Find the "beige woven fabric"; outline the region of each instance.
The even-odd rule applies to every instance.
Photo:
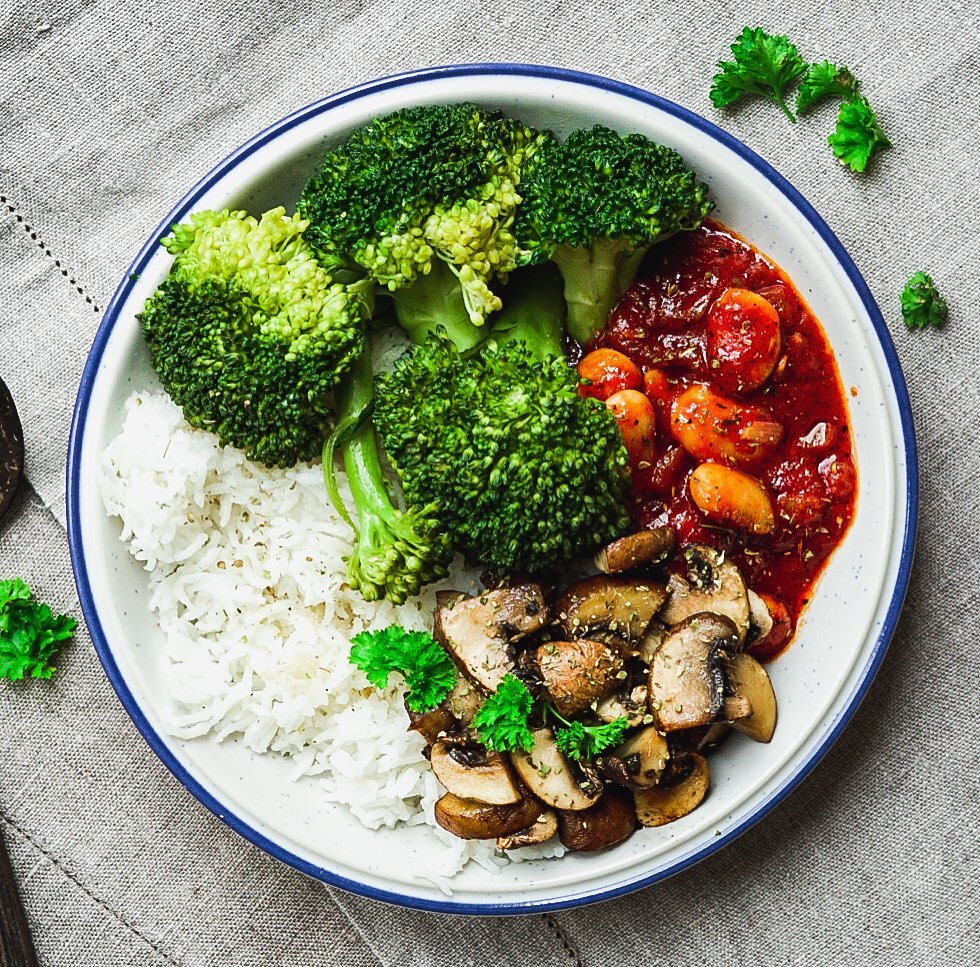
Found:
[[[795,127],[761,103],[720,117],[705,96],[713,64],[752,13],[726,0],[626,0],[606,7],[581,0],[416,3],[405,0],[341,0],[337,3],[195,0],[10,0],[0,10],[0,372],[19,402],[27,433],[29,489],[0,530],[0,577],[21,573],[57,606],[77,612],[63,529],[64,456],[74,390],[102,310],[138,246],[187,187],[254,131],[328,92],[379,75],[430,64],[482,60],[524,60],[592,70],[645,86],[717,120],[772,162],[811,199],[846,244],[882,305],[909,380],[921,450],[923,497],[919,552],[906,614],[881,676],[845,736],[807,782],[755,830],[690,872],[629,898],[544,918],[460,920],[401,911],[327,889],[277,864],[227,830],[177,784],[148,750],[114,698],[84,632],[66,653],[61,674],[50,685],[0,686],[0,815],[43,961],[52,967],[299,965],[630,967],[635,964],[967,964],[979,962],[976,757],[978,512],[978,278],[975,237],[978,81],[975,2],[782,0],[765,6],[766,26],[788,32],[808,56],[837,58],[858,73],[895,144],[863,179],[840,170],[821,141],[834,122],[830,105]],[[898,319],[897,294],[908,274],[921,266],[933,272],[954,305],[946,333],[907,334]]]

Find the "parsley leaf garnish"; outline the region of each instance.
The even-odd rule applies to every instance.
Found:
[[[419,713],[430,710],[443,701],[456,683],[457,675],[454,663],[429,633],[418,631],[410,631],[394,625],[380,630],[361,632],[353,637],[350,658],[351,662],[365,673],[370,683],[380,689],[386,688],[391,672],[401,673],[407,687],[406,704],[411,711]]]
[[[839,97],[849,100],[855,98],[858,93],[859,82],[847,68],[832,63],[827,60],[810,66],[802,80],[796,97],[796,111],[798,115],[805,112],[821,99],[828,97]]]
[[[577,720],[555,731],[555,739],[559,750],[573,760],[589,759],[593,758],[612,746],[618,745],[628,727],[628,720],[624,715],[608,723],[595,726],[587,726]]]
[[[879,125],[875,114],[865,97],[856,98],[840,105],[835,132],[827,139],[834,154],[843,164],[855,172],[863,172],[872,156],[892,144]]]
[[[56,668],[51,662],[61,643],[71,638],[77,623],[73,617],[66,615],[55,615],[48,605],[32,600],[31,590],[23,580],[16,579],[0,581],[0,678],[18,681],[27,677],[49,679]]]
[[[532,696],[524,684],[511,673],[502,679],[495,692],[487,698],[474,717],[472,724],[486,746],[490,751],[528,751],[533,747],[534,741],[528,722],[533,703]]]
[[[710,93],[711,102],[718,108],[729,107],[745,94],[759,95],[776,103],[792,122],[796,120],[785,100],[785,91],[806,69],[806,65],[795,46],[785,36],[768,34],[760,28],[745,27],[742,33],[731,46],[733,61],[718,61],[719,73],[714,76]]]
[[[906,284],[900,298],[902,313],[905,324],[910,330],[932,327],[938,328],[943,326],[948,316],[948,305],[936,288],[931,276],[921,270],[912,275]]]

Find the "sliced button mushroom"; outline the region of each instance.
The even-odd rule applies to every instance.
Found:
[[[733,727],[756,741],[767,743],[772,740],[777,720],[777,709],[775,693],[768,675],[762,665],[746,653],[742,653],[722,661],[723,669],[728,682],[736,697],[744,699],[750,707],[751,713],[732,722]]]
[[[440,705],[435,708],[423,713],[414,712],[406,707],[410,721],[409,730],[419,732],[430,746],[438,740],[442,735],[454,731],[458,725],[457,717],[444,705]]]
[[[560,623],[566,634],[574,638],[582,637],[612,641],[622,641],[630,644],[640,639],[666,600],[667,592],[663,584],[652,581],[616,576],[595,575],[571,585],[556,602],[555,609]]]
[[[754,595],[766,609],[769,619],[767,623],[760,616],[758,633],[754,634],[756,627],[751,628],[748,647],[753,657],[763,660],[774,657],[785,645],[792,632],[792,619],[785,604],[768,594],[760,593]],[[751,622],[756,623],[755,611]]]
[[[608,574],[623,572],[650,563],[662,560],[670,554],[674,547],[675,537],[673,529],[669,527],[658,527],[653,529],[641,531],[618,539],[600,551],[593,560],[598,571]]]
[[[773,628],[773,620],[765,601],[754,590],[748,589],[747,594],[749,609],[749,618],[750,626],[747,639],[750,643],[764,639],[770,634]]]
[[[727,737],[731,734],[732,726],[730,722],[724,721],[720,721],[714,723],[708,727],[703,736],[697,744],[696,751],[701,752],[714,749],[721,745]]]
[[[550,728],[544,727],[533,730],[534,744],[529,752],[511,752],[511,761],[521,780],[534,795],[547,805],[560,810],[581,810],[589,808],[603,795],[603,785],[599,777],[571,762],[558,748]]]
[[[531,797],[524,797],[516,803],[501,805],[489,804],[462,798],[448,792],[435,803],[435,818],[438,825],[462,839],[495,839],[515,833],[530,826],[542,812],[541,805]]]
[[[637,814],[629,794],[615,788],[610,788],[598,803],[583,811],[563,811],[558,814],[559,837],[563,845],[569,850],[579,852],[593,852],[611,847],[627,839],[637,829]]]
[[[567,718],[588,708],[592,703],[610,693],[625,676],[622,659],[618,651],[603,643],[586,639],[546,642],[537,649],[535,654],[542,681],[559,715]]]
[[[542,628],[548,621],[548,610],[541,587],[535,583],[485,592],[477,596],[453,599],[438,609],[435,616],[435,636],[451,653],[470,678],[492,692],[514,666],[510,644]]]
[[[496,845],[499,850],[510,850],[545,843],[558,833],[558,819],[556,813],[551,810],[545,809],[531,825],[524,829],[512,834],[498,838]]]
[[[448,791],[459,797],[489,804],[507,805],[521,800],[521,793],[513,777],[507,761],[503,755],[489,751],[471,736],[461,735],[443,738],[434,743],[431,752],[431,766],[436,777]]]
[[[730,723],[750,717],[752,713],[752,709],[751,702],[743,695],[726,696],[722,699],[722,706],[719,713],[719,719]]]
[[[469,726],[486,697],[486,692],[464,675],[460,673],[452,690],[443,703],[464,728]]]
[[[662,826],[675,821],[692,812],[703,800],[708,790],[710,775],[707,760],[697,753],[691,753],[689,757],[691,769],[679,783],[669,786],[660,785],[646,789],[634,790],[633,796],[638,818],[641,824],[650,827]]]
[[[669,627],[678,624],[695,613],[710,612],[727,616],[734,622],[740,644],[744,641],[749,627],[749,603],[746,588],[738,567],[726,558],[724,554],[706,545],[693,545],[683,552],[687,563],[688,581],[674,574],[668,583],[669,597],[660,617]]]
[[[727,617],[712,613],[694,614],[678,626],[665,638],[650,667],[649,682],[649,701],[660,728],[667,732],[711,724],[722,709],[725,680],[720,661],[721,656],[734,654],[737,638],[734,624]]]
[[[651,663],[666,634],[666,629],[654,620],[636,646],[635,653],[647,666]]]
[[[625,741],[608,756],[603,756],[596,760],[596,766],[602,775],[619,785],[629,788],[647,788],[658,783],[669,758],[668,744],[664,736],[653,725],[642,729]]]
[[[646,685],[640,685],[628,690],[621,690],[600,700],[596,705],[595,710],[596,717],[601,721],[607,723],[625,717],[630,728],[639,726],[649,714],[647,703],[648,690]]]

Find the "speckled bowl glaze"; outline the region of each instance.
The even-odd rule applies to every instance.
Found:
[[[802,781],[843,729],[869,686],[895,628],[909,576],[917,510],[916,448],[905,384],[880,312],[843,246],[803,197],[763,160],[713,124],[649,92],[599,77],[546,67],[493,64],[446,67],[383,79],[326,98],[286,118],[246,143],[191,189],[161,224],[134,261],[106,311],[80,384],[68,457],[69,538],[80,599],[98,654],[120,699],[152,748],[193,795],[240,834],[271,854],[316,878],[360,894],[414,907],[453,913],[519,913],[574,906],[626,893],[682,870],[720,848],[764,816]],[[255,756],[235,743],[174,740],[162,727],[167,698],[161,675],[162,639],[148,610],[146,577],[118,539],[118,523],[105,517],[96,483],[100,453],[120,427],[123,402],[133,389],[155,385],[134,315],[167,271],[169,257],[157,243],[172,223],[198,208],[289,206],[322,150],[373,116],[411,105],[463,100],[501,109],[560,132],[600,122],[624,131],[640,131],[679,150],[711,186],[719,218],[768,254],[787,272],[825,327],[848,395],[860,481],[855,522],[820,580],[793,647],[770,667],[781,716],[773,742],[763,746],[738,735],[712,758],[713,787],[703,806],[673,825],[643,831],[606,853],[510,865],[497,875],[471,866],[454,880],[452,897],[412,874],[425,836],[416,828],[369,832],[340,808],[322,802],[315,782],[290,783],[285,761]]]

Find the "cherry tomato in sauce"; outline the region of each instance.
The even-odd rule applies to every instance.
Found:
[[[617,351],[608,349],[597,349],[584,356],[578,365],[578,371],[584,382],[579,386],[580,395],[605,401],[615,393],[624,390],[639,390],[643,385],[643,379],[637,366],[628,357]]]
[[[768,661],[786,646],[812,593],[813,585],[853,520],[857,478],[846,402],[832,351],[819,324],[788,279],[771,261],[719,223],[709,222],[693,232],[680,233],[651,250],[638,278],[611,314],[606,331],[592,348],[614,349],[628,357],[643,373],[643,388],[658,415],[649,467],[633,466],[634,520],[641,527],[669,525],[675,528],[680,546],[704,542],[725,552],[739,566],[750,589],[773,600],[774,632],[757,645],[756,657]],[[773,511],[772,530],[756,534],[699,508],[691,493],[691,475],[703,462],[721,464],[751,476],[768,495]],[[745,290],[765,301],[759,309],[770,334],[775,313],[780,339],[778,355],[771,349],[746,357],[747,367],[735,384],[719,373],[720,321],[710,335],[712,311],[727,290]],[[766,367],[772,367],[757,388],[748,390]]]
[[[672,446],[655,457],[653,461],[643,461],[633,472],[633,485],[635,494],[656,496],[663,500],[668,500],[682,487],[689,470],[685,453],[680,447]]]
[[[731,393],[750,393],[758,389],[769,379],[779,358],[781,346],[780,317],[774,305],[761,295],[744,288],[727,288],[712,305],[707,317],[707,354],[713,380],[722,390]]]

